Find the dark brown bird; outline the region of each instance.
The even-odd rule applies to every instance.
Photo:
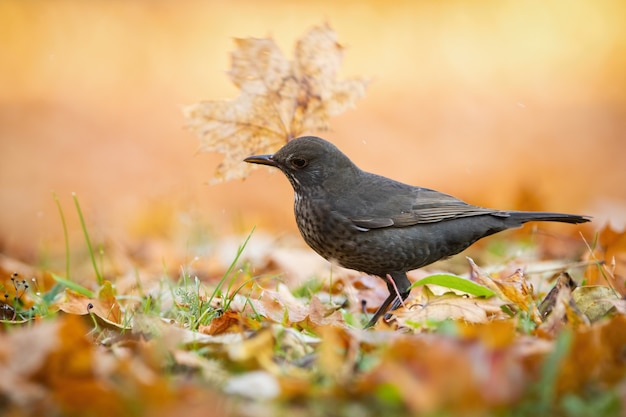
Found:
[[[460,252],[481,238],[511,228],[516,228],[529,221],[551,221],[577,224],[590,221],[589,217],[576,215],[546,212],[503,211],[473,206],[449,195],[429,189],[409,185],[361,170],[334,145],[318,137],[307,136],[292,140],[273,155],[259,155],[246,158],[245,162],[267,165],[279,168],[288,178],[295,192],[294,208],[297,225],[306,243],[321,256],[344,267],[380,277],[386,281],[390,294],[365,327],[373,326],[389,308],[396,309],[409,294],[410,284],[406,272],[432,263]]]

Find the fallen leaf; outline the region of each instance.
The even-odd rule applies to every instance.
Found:
[[[586,256],[590,264],[585,273],[586,282],[590,285],[608,285],[620,294],[622,297],[626,296],[626,230],[618,231],[612,228],[609,223],[598,233],[598,237],[595,243],[589,246],[589,251]]]
[[[199,370],[204,380],[205,380],[214,385],[222,385],[228,378],[228,374],[218,361],[209,359],[206,358],[194,351],[177,349],[172,352],[172,358],[177,365]]]
[[[531,283],[527,281],[521,269],[516,270],[516,272],[502,279],[494,278],[484,272],[476,265],[472,259],[467,258],[472,269],[473,278],[492,290],[503,300],[507,301],[524,311],[529,313],[532,319],[537,323],[541,323],[541,318],[533,297],[533,288]]]
[[[448,320],[459,320],[472,323],[484,323],[492,319],[505,316],[500,307],[504,304],[502,300],[494,297],[489,299],[466,296],[460,296],[450,292],[437,296],[428,290],[424,290],[420,297],[412,300],[407,304],[407,308],[403,308],[399,309],[394,312],[398,325],[413,328],[419,325]]]
[[[308,317],[311,323],[317,326],[336,326],[345,327],[346,324],[340,311],[336,309],[331,309],[329,314],[328,312],[328,308],[323,305],[317,296],[313,296],[309,303]]]
[[[538,309],[542,317],[548,316],[552,311],[556,304],[558,295],[562,288],[568,288],[571,292],[578,286],[568,273],[563,273],[558,276],[555,284],[541,302],[538,307]]]
[[[548,314],[539,325],[536,330],[537,335],[548,337],[556,337],[565,327],[576,328],[583,326],[587,326],[590,324],[588,319],[578,308],[572,296],[572,289],[567,285],[560,285],[558,289],[556,296],[552,296],[554,303]]]
[[[66,288],[63,300],[59,301],[55,306],[59,310],[69,314],[80,315],[94,314],[97,318],[100,324],[119,329],[129,329],[127,325],[121,323],[121,314],[117,302],[107,296],[102,300],[98,298],[95,299],[89,298],[70,289]]]
[[[558,388],[560,392],[575,392],[588,386],[608,384],[612,385],[624,380],[626,373],[626,362],[624,358],[624,352],[626,348],[626,316],[616,315],[611,318],[587,327],[581,327],[575,331],[572,343],[566,357],[562,362],[558,377]]]
[[[465,338],[469,340],[478,340],[485,346],[492,348],[505,348],[511,346],[514,342],[517,336],[516,330],[517,328],[517,320],[511,319],[504,319],[502,320],[494,320],[484,323],[472,323],[465,321],[459,321],[457,327],[460,334]]]
[[[305,304],[294,296],[285,285],[279,284],[276,291],[265,289],[262,291],[261,298],[257,300],[250,300],[258,313],[268,318],[277,323],[282,323],[286,320],[291,323],[304,321],[308,314],[309,309]]]
[[[231,377],[225,382],[224,391],[229,394],[234,394],[246,398],[256,400],[268,400],[276,398],[280,393],[280,386],[275,376],[267,371],[254,371]]]
[[[238,332],[242,330],[242,325],[243,320],[240,313],[229,310],[218,316],[213,319],[208,326],[203,325],[199,326],[199,332],[211,335],[226,333]]]
[[[619,299],[616,294],[611,288],[604,286],[583,286],[575,289],[572,293],[572,297],[578,308],[592,322],[597,321],[604,317],[611,312],[615,311],[615,307],[612,301]]]
[[[369,372],[359,379],[356,391],[368,396],[378,387],[385,386],[391,387],[395,390],[400,401],[411,411],[411,415],[430,414],[444,405],[451,405],[457,409],[460,403],[466,406],[480,399],[479,392],[473,376],[473,367],[463,347],[451,339],[438,336],[418,334],[420,335],[404,335],[389,342],[389,347],[381,352],[379,363]]]
[[[324,326],[319,328],[321,341],[318,351],[318,358],[317,362],[323,375],[330,378],[336,384],[342,385],[350,380],[353,375],[353,370],[357,359],[356,355],[358,344],[350,342],[355,342],[343,329],[333,326]]]
[[[230,359],[237,362],[243,363],[247,362],[252,363],[248,366],[260,365],[263,368],[274,373],[278,373],[278,368],[273,361],[274,337],[272,330],[266,328],[254,333],[254,334],[238,343],[226,346],[227,352]]]
[[[2,377],[0,377],[0,393],[2,397],[22,407],[32,406],[43,399],[47,394],[45,386],[31,378],[44,364],[50,352],[58,346],[60,342],[58,335],[60,322],[56,320],[36,323],[32,326],[17,329],[8,333],[0,333],[0,367],[2,371]]]

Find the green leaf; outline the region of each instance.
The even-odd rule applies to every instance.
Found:
[[[76,283],[52,273],[51,274],[54,280],[72,290],[76,292],[89,298],[94,298],[94,295],[92,291]]]
[[[420,285],[432,284],[447,288],[458,290],[475,296],[484,297],[491,297],[496,294],[488,288],[469,280],[455,275],[447,274],[435,274],[422,279],[412,284],[410,288],[413,288]]]

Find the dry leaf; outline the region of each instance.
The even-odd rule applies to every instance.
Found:
[[[269,400],[277,397],[280,393],[280,386],[275,375],[265,371],[253,371],[235,376],[225,382],[224,391],[229,394],[234,394],[246,398],[258,400]]]
[[[484,345],[491,348],[503,348],[511,346],[515,341],[516,335],[517,320],[508,319],[502,320],[495,320],[484,323],[477,323],[459,322],[457,326],[461,335],[469,340],[479,340]]]
[[[586,315],[591,322],[597,321],[604,317],[611,312],[616,310],[612,300],[618,300],[618,298],[614,291],[610,288],[605,286],[586,286],[576,288],[572,293],[573,299],[581,312]]]
[[[224,383],[228,377],[228,374],[218,361],[209,359],[193,351],[177,349],[172,352],[171,353],[173,361],[178,365],[197,370],[200,372],[205,380],[216,385]]]
[[[497,279],[492,277],[484,272],[476,265],[472,259],[467,258],[472,268],[473,279],[484,285],[494,291],[501,300],[509,301],[514,305],[524,311],[530,313],[531,317],[536,323],[540,323],[541,319],[539,311],[534,302],[532,284],[526,278],[523,272],[519,269],[513,274],[502,279]]]
[[[485,323],[494,316],[503,314],[500,308],[503,304],[502,300],[494,297],[488,299],[459,296],[453,293],[448,293],[438,296],[433,295],[429,290],[424,290],[422,299],[413,301],[407,305],[407,309],[399,309],[394,312],[399,326],[415,327],[415,323],[420,323],[437,322],[449,319],[454,320],[459,320],[472,323]]]
[[[98,318],[100,324],[120,329],[128,328],[120,322],[122,317],[119,305],[111,293],[112,289],[106,289],[105,285],[105,291],[101,293],[104,299],[97,298],[91,299],[70,289],[65,289],[65,296],[64,300],[60,301],[57,306],[59,310],[69,314],[80,315],[84,315],[92,313]]]
[[[308,317],[311,323],[318,326],[334,326],[345,327],[346,324],[340,311],[335,309],[330,310],[329,314],[327,307],[324,306],[317,296],[313,296],[309,303],[309,308]]]
[[[608,285],[616,291],[623,297],[626,296],[626,230],[620,231],[615,230],[608,224],[599,232],[596,244],[591,249],[587,256],[588,260],[593,261],[585,272],[586,280],[589,285]]]
[[[357,390],[370,396],[375,387],[390,386],[396,390],[402,402],[416,415],[432,413],[444,404],[457,403],[464,403],[478,397],[478,388],[474,383],[472,365],[463,347],[452,340],[439,337],[427,337],[418,335],[410,337],[406,336],[391,340],[389,348],[381,352],[380,363],[359,381]],[[454,370],[449,372],[444,370]]]
[[[50,352],[60,344],[58,333],[60,325],[58,321],[45,321],[32,326],[19,329],[9,333],[0,333],[0,366],[2,370],[2,377],[0,377],[0,396],[22,407],[35,403],[45,397],[47,393],[43,385],[36,381],[32,380],[31,376],[43,366]]]
[[[626,362],[624,358],[624,351],[626,347],[626,316],[616,315],[610,319],[590,326],[577,329],[567,356],[562,362],[558,384],[561,392],[569,392],[591,386],[595,383],[613,384],[619,381],[623,381],[626,374]]]
[[[262,329],[251,336],[238,343],[226,346],[229,358],[234,361],[239,362],[256,362],[262,367],[271,372],[277,373],[279,368],[273,363],[274,336],[271,329]]]
[[[272,39],[235,39],[237,49],[232,53],[231,69],[228,74],[231,80],[240,90],[240,95],[232,100],[224,101],[210,100],[187,106],[183,110],[188,125],[200,138],[200,151],[222,153],[225,157],[214,176],[214,182],[245,177],[252,166],[241,161],[252,154],[272,153],[288,141],[306,132],[327,130],[329,117],[340,113],[353,106],[355,101],[365,95],[366,81],[358,79],[336,80],[344,49],[337,41],[336,33],[326,24],[312,28],[297,42],[293,62],[287,59]]]
[[[332,380],[336,384],[340,386],[351,382],[354,378],[354,374],[359,358],[359,342],[348,333],[346,328],[342,328],[335,326],[324,326],[319,328],[321,342],[317,351],[317,362],[318,368],[322,375]]]
[[[567,285],[558,286],[558,291],[555,296],[551,296],[554,298],[554,304],[549,313],[537,329],[537,335],[555,336],[567,325],[575,328],[581,326],[585,326],[589,325],[589,320],[578,308],[572,297],[572,289]]]
[[[540,303],[538,309],[542,317],[547,317],[552,311],[556,304],[558,295],[562,288],[567,288],[571,291],[575,289],[578,286],[568,273],[563,273],[558,276],[556,284],[553,287]]]
[[[276,291],[264,289],[260,299],[251,299],[250,302],[254,305],[255,311],[277,323],[281,323],[285,321],[292,322],[299,322],[305,319],[308,314],[308,307],[294,296],[285,285],[279,284]]]
[[[216,335],[226,333],[240,332],[242,329],[241,325],[244,320],[239,312],[231,311],[229,310],[212,320],[209,325],[205,326],[203,325],[199,326],[199,332],[210,335]]]

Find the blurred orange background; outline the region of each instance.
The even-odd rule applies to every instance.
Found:
[[[375,1],[154,1],[3,0],[0,4],[0,205],[0,251],[27,260],[64,253],[62,224],[52,193],[58,194],[74,242],[82,236],[70,193],[77,194],[93,238],[120,242],[168,236],[175,230],[204,227],[213,237],[248,232],[254,225],[277,234],[294,231],[291,188],[285,178],[260,168],[248,180],[206,185],[221,156],[197,153],[198,139],[185,129],[180,107],[204,99],[228,99],[238,95],[226,76],[234,37],[272,37],[290,57],[296,40],[312,26],[328,21],[346,50],[341,77],[364,77],[372,79],[366,96],[354,109],[330,121],[334,130],[320,134],[342,148],[361,168],[414,184],[449,192],[471,203],[493,207],[550,210],[594,215],[599,228],[606,220],[621,228],[626,221],[626,75],[626,5],[620,1],[404,1],[393,2]]]

